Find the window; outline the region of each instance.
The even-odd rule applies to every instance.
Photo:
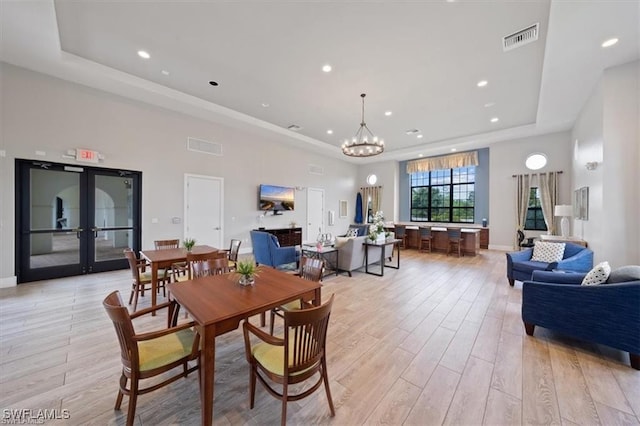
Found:
[[[546,231],[547,229],[542,210],[540,200],[539,191],[537,187],[531,187],[530,192],[529,201],[524,230],[535,230]]]
[[[442,170],[436,170],[428,172],[411,173],[411,221],[451,222],[474,223],[474,206],[475,166]]]

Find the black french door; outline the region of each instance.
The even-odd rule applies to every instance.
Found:
[[[128,267],[123,251],[127,246],[139,251],[141,238],[141,173],[136,171],[118,170],[26,160],[16,160],[16,272],[18,283],[120,269]]]

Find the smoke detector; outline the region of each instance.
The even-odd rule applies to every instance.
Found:
[[[503,51],[508,51],[538,40],[539,28],[539,22],[530,26],[503,37]]]

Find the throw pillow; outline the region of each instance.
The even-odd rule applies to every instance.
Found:
[[[623,266],[611,271],[607,280],[607,283],[617,283],[631,281],[636,281],[640,280],[640,266],[634,265],[630,265],[628,266]]]
[[[587,273],[582,282],[582,285],[596,285],[601,284],[606,282],[611,272],[610,266],[608,262],[604,261],[595,266],[592,270]]]
[[[356,228],[349,228],[345,236],[348,237],[354,237],[358,236],[358,229]]]
[[[336,237],[335,242],[335,246],[336,248],[340,248],[346,244],[350,239],[353,239],[353,237]]]
[[[562,261],[563,257],[565,248],[565,243],[547,242],[537,241],[534,246],[533,253],[531,261],[535,261],[549,263]]]

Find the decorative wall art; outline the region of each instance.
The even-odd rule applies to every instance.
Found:
[[[574,210],[574,217],[575,219],[587,221],[588,219],[589,195],[589,187],[582,187],[574,191],[574,204],[573,202]]]

